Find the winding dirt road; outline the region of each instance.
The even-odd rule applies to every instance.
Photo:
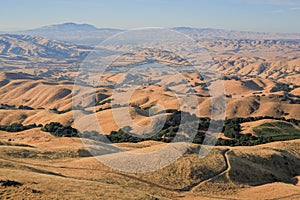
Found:
[[[228,155],[231,151],[230,149],[226,149],[222,154],[224,158],[225,164],[225,169],[218,174],[214,176],[203,181],[202,181],[196,185],[195,185],[191,188],[190,189],[191,192],[195,192],[199,188],[208,182],[209,182],[225,174],[226,174],[227,179],[230,181],[231,181],[229,175],[229,171],[231,170],[231,166]]]

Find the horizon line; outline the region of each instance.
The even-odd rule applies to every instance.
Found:
[[[47,28],[47,27],[63,25],[67,24],[82,25],[88,25],[93,27],[99,30],[104,29],[111,29],[124,31],[129,30],[133,30],[141,27],[130,28],[112,27],[100,27],[96,25],[89,23],[84,23],[68,21],[69,22],[56,23],[29,28],[11,28],[14,30],[8,30],[0,31],[1,35],[3,33],[16,33],[20,32],[31,31],[43,28]],[[245,30],[241,30],[228,28],[209,27],[187,26],[181,25],[183,26],[178,25],[180,26],[164,27],[159,27],[161,28],[165,28],[169,29],[180,28],[200,29],[208,29],[215,30],[232,31],[249,33],[255,33],[274,34],[300,34],[299,32],[277,32],[263,31]],[[146,26],[142,28],[148,28],[151,26],[147,27]]]

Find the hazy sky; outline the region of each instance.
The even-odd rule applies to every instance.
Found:
[[[300,32],[300,0],[47,0],[2,0],[0,8],[0,31],[9,31],[34,28],[47,25],[69,22],[86,23],[92,24],[98,27],[135,28],[142,27],[165,27],[184,26],[210,28],[219,28],[239,30],[279,32]]]

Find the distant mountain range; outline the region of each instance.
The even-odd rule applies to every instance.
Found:
[[[300,41],[263,40],[237,39],[216,39],[214,40],[207,40],[197,41],[200,45],[208,49],[211,54],[216,65],[221,72],[227,75],[247,77],[255,77],[270,78],[275,80],[280,79],[286,81],[288,76],[292,80],[298,80],[300,70],[299,66],[300,60],[299,53]],[[24,69],[24,67],[29,69],[34,68],[46,68],[55,70],[59,67],[63,66],[68,68],[72,66],[77,66],[93,49],[92,47],[70,43],[58,40],[49,39],[44,37],[23,35],[2,34],[0,37],[0,66],[1,70],[15,68]],[[159,52],[158,55],[145,51],[146,55],[151,55],[157,60],[162,60],[162,58],[175,63],[184,64],[179,59],[163,52]],[[98,48],[97,51],[102,51],[102,56],[115,54],[114,50]],[[88,25],[82,25],[81,29],[91,30],[96,29]],[[181,30],[191,32],[189,28],[176,28]],[[121,61],[122,66],[126,62]],[[73,29],[78,27],[76,24]],[[132,61],[129,57],[127,60]],[[67,25],[71,27],[74,25]]]
[[[109,37],[117,33],[124,31],[124,30],[119,29],[107,28],[96,28],[95,26],[87,24],[65,23],[64,24],[60,24],[48,26],[45,26],[40,28],[22,31],[17,32],[17,34],[23,34],[28,35],[45,37],[47,38],[60,40],[73,43],[93,46],[97,45],[99,43]]]
[[[68,43],[37,36],[20,35],[4,34],[0,36],[0,60],[5,61],[11,61],[34,62],[40,61],[47,62],[54,62],[58,61],[63,62],[67,62],[71,60],[75,61],[83,59],[92,48],[86,46],[80,45],[76,45]]]
[[[98,28],[92,25],[87,24],[66,23],[60,24],[42,27],[40,28],[22,31],[16,32],[16,34],[22,34],[27,35],[38,36],[65,41],[73,43],[94,46],[98,44],[102,41],[112,36],[125,30],[120,29],[108,28]],[[295,39],[300,40],[300,34],[298,33],[293,34],[275,33],[254,32],[236,31],[219,29],[205,28],[176,27],[170,29],[181,32],[190,36],[197,40],[210,39],[250,39]]]
[[[192,37],[198,40],[199,44],[207,49],[212,56],[219,70],[228,75],[237,75],[253,77],[259,76],[264,78],[281,79],[286,81],[288,76],[292,80],[298,80],[300,70],[299,66],[300,60],[299,54],[300,50],[300,34],[274,34],[219,30],[221,29],[200,29],[185,27],[177,27],[172,30],[179,31]],[[100,29],[88,24],[83,24],[68,23],[44,27],[37,29],[18,32],[20,34],[0,34],[0,65],[1,69],[16,68],[24,68],[24,66],[29,69],[36,63],[35,67],[46,66],[52,69],[62,66],[68,67],[79,64],[92,50],[94,45],[117,33],[124,31],[120,29]],[[115,53],[113,49],[98,48],[97,51],[102,51],[102,55],[110,55]],[[171,60],[167,55],[161,54]],[[271,38],[275,40],[267,40]]]

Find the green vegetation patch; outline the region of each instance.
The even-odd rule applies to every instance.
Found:
[[[293,125],[289,123],[283,122],[274,122],[270,123],[265,123],[259,126],[258,126],[253,129],[256,135],[257,134],[258,136],[271,137],[272,137],[274,141],[284,140],[297,139],[299,138],[300,140],[300,129],[297,128]]]

